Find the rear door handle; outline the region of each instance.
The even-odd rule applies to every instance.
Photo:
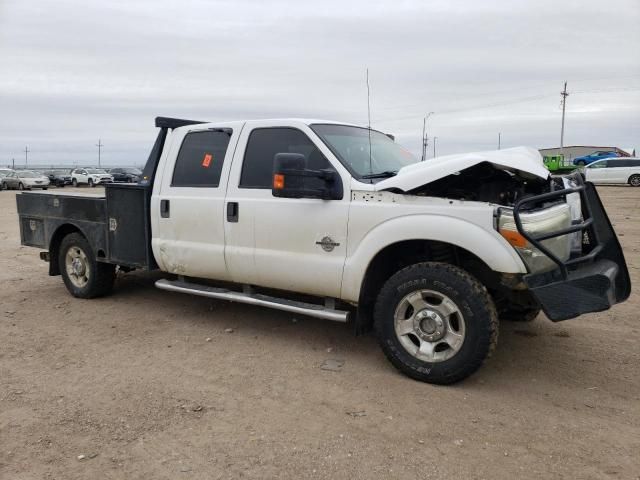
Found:
[[[164,199],[160,201],[160,213],[162,218],[169,218],[170,216],[170,204],[169,200]]]
[[[239,219],[239,206],[238,202],[228,202],[227,205],[227,220],[228,222],[237,223]]]

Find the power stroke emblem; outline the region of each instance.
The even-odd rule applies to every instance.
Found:
[[[331,237],[327,236],[326,236],[321,239],[321,240],[316,242],[316,245],[320,245],[324,251],[329,252],[333,251],[335,247],[339,246],[340,244],[341,243],[334,242]]]

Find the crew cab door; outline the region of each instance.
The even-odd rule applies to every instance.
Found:
[[[226,183],[233,153],[242,125],[241,123],[217,128],[207,128],[197,125],[175,129],[170,138],[170,145],[165,147],[161,166],[162,170],[160,178],[156,178],[152,203],[152,244],[154,256],[162,270],[181,275],[221,280],[228,280],[228,274],[224,257],[224,200]]]
[[[232,281],[322,296],[339,297],[347,244],[347,226],[350,194],[349,190],[348,173],[307,125],[281,126],[266,121],[247,123],[242,133],[234,160],[227,191],[225,218],[226,246],[224,254]],[[275,153],[300,153],[306,156],[307,168],[316,169],[329,168],[338,172],[345,190],[342,200],[277,198],[272,195],[272,172]]]

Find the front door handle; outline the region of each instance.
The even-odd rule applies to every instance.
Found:
[[[170,204],[169,200],[164,199],[160,201],[160,213],[162,218],[169,218],[170,216]]]
[[[239,206],[238,202],[228,202],[227,205],[227,220],[228,222],[237,223],[239,219]]]

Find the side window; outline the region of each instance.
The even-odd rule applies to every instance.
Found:
[[[193,132],[186,134],[177,157],[174,169],[171,186],[176,187],[219,187],[222,168],[231,133],[230,131],[208,130],[206,131]]]
[[[252,131],[249,137],[243,163],[239,187],[248,188],[271,189],[272,185],[273,157],[278,153],[299,153],[305,156],[307,168],[316,170],[333,168],[329,162],[311,140],[301,131],[293,128],[283,127],[275,128],[259,128]],[[306,188],[319,188],[322,182],[320,179],[308,178]]]

